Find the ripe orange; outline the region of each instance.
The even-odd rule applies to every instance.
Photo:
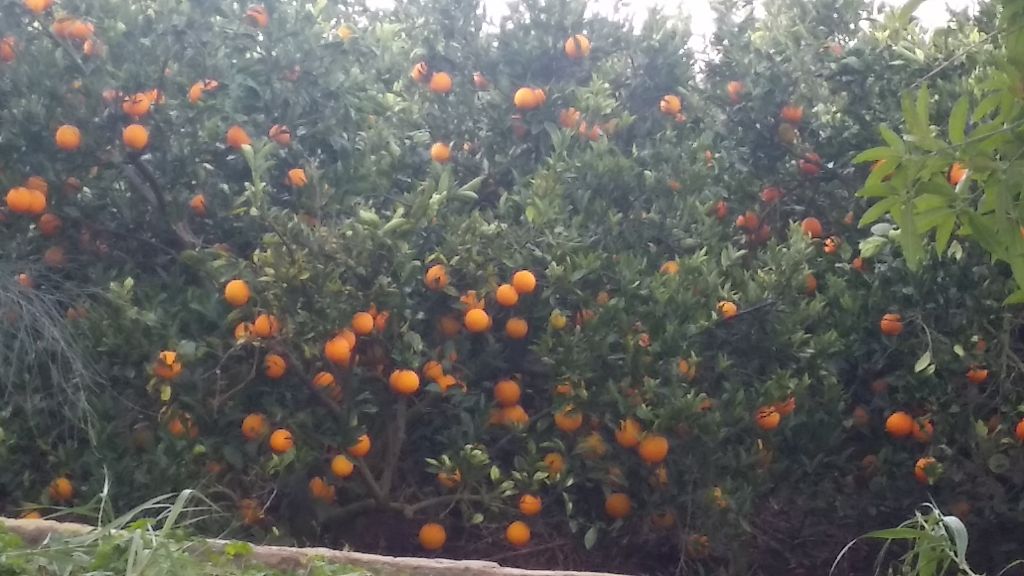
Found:
[[[245,305],[250,298],[251,294],[248,284],[244,281],[239,279],[234,279],[227,283],[224,290],[224,296],[226,301],[232,306],[237,308]]]
[[[825,239],[823,243],[823,249],[824,253],[830,255],[835,254],[838,250],[841,243],[841,239],[837,236],[832,235]]]
[[[757,425],[761,430],[768,431],[774,430],[780,425],[782,415],[772,406],[764,406],[759,408],[755,416],[755,421]]]
[[[74,487],[70,480],[65,477],[57,477],[51,483],[48,491],[51,500],[60,503],[65,503],[71,501],[74,495]]]
[[[723,318],[728,319],[735,317],[738,313],[738,308],[736,304],[730,301],[720,301],[717,306],[717,309],[719,313]]]
[[[354,464],[345,456],[339,454],[332,459],[331,464],[331,472],[336,476],[340,478],[347,478],[354,472]]]
[[[1015,428],[1015,436],[1019,442],[1024,443],[1024,419],[1022,419]]]
[[[889,336],[898,336],[903,330],[903,325],[901,315],[896,313],[889,313],[884,314],[880,322],[880,329],[883,334]]]
[[[803,220],[801,224],[801,229],[804,234],[814,238],[820,238],[823,234],[823,228],[821,223],[817,218],[809,217]]]
[[[521,405],[515,405],[502,408],[499,412],[499,417],[500,423],[506,426],[517,427],[515,428],[526,426],[529,421],[529,415]]]
[[[674,276],[678,274],[680,270],[680,266],[677,260],[670,260],[663,263],[659,269],[659,273],[665,275]]]
[[[277,336],[280,331],[280,325],[275,316],[267,314],[259,314],[253,322],[253,333],[256,337],[265,339]]]
[[[519,295],[528,295],[533,293],[536,289],[537,281],[533,273],[527,270],[520,270],[513,275],[512,280],[512,285]]]
[[[550,474],[557,477],[564,469],[565,465],[564,459],[561,454],[552,452],[545,455],[543,459],[544,464]],[[1021,441],[1024,442],[1024,436],[1018,435],[1021,436]],[[1022,426],[1024,426],[1024,420],[1022,420]]]
[[[896,411],[887,418],[885,425],[886,432],[893,438],[902,438],[910,436],[913,432],[915,423],[912,417],[907,413],[903,411]]]
[[[513,317],[506,322],[505,329],[505,333],[510,339],[519,340],[526,338],[529,329],[527,321],[520,317]]]
[[[444,369],[441,363],[435,360],[431,360],[425,363],[421,371],[425,378],[430,381],[436,382],[444,376]]]
[[[632,503],[631,499],[626,493],[614,492],[607,496],[605,502],[605,511],[607,515],[613,519],[621,519],[629,516],[632,510]]]
[[[474,72],[473,77],[473,83],[476,90],[483,91],[489,90],[490,86],[490,82],[484,74],[480,72]]]
[[[303,168],[292,168],[287,173],[287,182],[290,187],[295,188],[302,188],[308,183],[308,179]]]
[[[153,374],[159,378],[166,380],[172,380],[176,378],[181,374],[183,367],[181,361],[177,359],[177,353],[173,351],[161,351],[153,367]]]
[[[966,374],[967,379],[971,384],[979,385],[985,382],[989,375],[989,370],[983,367],[977,366],[972,366]]]
[[[804,291],[806,295],[811,296],[817,292],[818,284],[817,280],[813,274],[809,273],[805,277],[805,289]]]
[[[863,272],[864,268],[864,263],[863,258],[859,256],[854,258],[851,262],[850,267],[854,270],[859,272]]]
[[[498,382],[495,386],[493,392],[494,397],[499,406],[507,407],[515,405],[519,403],[521,395],[521,389],[518,383],[512,380],[506,379]]]
[[[434,93],[441,94],[447,94],[452,91],[453,82],[451,76],[446,72],[436,72],[431,76],[429,84],[429,90]]]
[[[447,143],[437,142],[430,147],[430,156],[433,161],[442,164],[448,163],[451,158],[451,152],[450,147]]]
[[[796,125],[801,123],[803,118],[803,107],[790,104],[783,107],[780,113],[781,120],[787,123]]]
[[[601,459],[607,454],[608,448],[604,438],[596,431],[587,435],[579,444],[577,449],[584,459],[593,461]]]
[[[484,310],[475,308],[466,312],[464,322],[466,329],[472,333],[481,333],[487,331],[491,326],[491,320],[489,316]]]
[[[424,278],[424,282],[427,288],[434,291],[439,291],[444,289],[448,284],[448,278],[446,268],[443,264],[435,264],[426,271]]]
[[[282,428],[274,431],[269,438],[269,445],[271,450],[278,455],[289,451],[294,447],[294,442],[292,434],[289,430]]]
[[[955,187],[960,183],[967,174],[968,171],[966,166],[958,162],[954,162],[951,166],[948,172],[947,179],[950,184]]]
[[[541,105],[541,101],[536,90],[528,87],[521,87],[514,94],[513,102],[516,109],[521,110],[532,110],[537,108]]]
[[[374,319],[372,315],[366,312],[358,312],[353,317],[351,323],[352,331],[358,336],[365,336],[371,334],[374,328]]]
[[[149,139],[149,135],[148,131],[144,126],[137,124],[132,124],[124,128],[122,135],[123,142],[126,148],[135,151],[141,151],[147,147]]]
[[[513,307],[518,303],[519,297],[519,293],[512,284],[502,284],[497,289],[495,295],[496,300],[501,306],[508,307]]]
[[[410,75],[415,82],[420,83],[427,82],[429,70],[427,63],[422,61],[414,65],[410,73]]]
[[[153,103],[147,94],[143,93],[136,93],[136,94],[125,97],[122,103],[122,111],[128,116],[137,119],[147,115],[150,111]]]
[[[739,104],[742,99],[742,93],[744,89],[743,83],[739,81],[734,80],[727,83],[727,92],[730,102],[734,104]]]
[[[7,63],[15,62],[16,57],[16,47],[17,47],[15,38],[11,36],[4,36],[0,41],[0,61]]]
[[[255,5],[248,8],[245,14],[245,21],[250,25],[259,28],[266,28],[269,23],[269,16],[266,9],[260,5]]]
[[[573,433],[581,427],[583,422],[583,412],[574,409],[571,404],[568,404],[559,411],[555,413],[554,418],[555,426],[560,430],[567,433]]]
[[[264,368],[265,374],[269,379],[274,380],[280,379],[285,374],[287,366],[285,359],[280,355],[271,353],[266,356],[264,362]]]
[[[351,446],[347,449],[348,454],[354,457],[359,458],[365,457],[370,452],[372,445],[371,439],[368,435],[364,434],[357,438],[356,443]]]
[[[445,528],[439,524],[435,523],[426,523],[421,528],[418,534],[418,540],[422,548],[427,551],[435,551],[439,550],[444,546],[447,537]]]
[[[59,246],[52,246],[45,251],[43,257],[43,261],[48,267],[55,268],[61,268],[66,262],[66,256],[63,248]]]
[[[244,129],[241,126],[233,125],[226,131],[226,143],[229,148],[237,150],[241,149],[243,145],[251,145],[251,139]]]
[[[203,194],[196,194],[189,200],[189,206],[194,215],[201,218],[206,217],[207,213],[207,205],[205,197]]]
[[[53,4],[53,0],[23,0],[23,4],[28,10],[37,15],[41,14],[50,8]]]
[[[615,432],[616,442],[624,448],[631,449],[640,444],[640,436],[643,432],[641,427],[634,419],[628,418],[621,421],[619,426]]]
[[[930,443],[934,434],[934,426],[931,420],[924,420],[923,422],[915,421],[914,424],[912,434],[913,439],[918,442],[924,444]]]
[[[782,194],[781,189],[775,186],[769,186],[762,189],[760,196],[761,201],[767,204],[774,204],[780,199]]]
[[[445,471],[442,471],[437,474],[437,479],[440,485],[445,488],[450,489],[454,488],[460,484],[462,479],[461,471],[455,468],[455,471],[450,473]]]
[[[521,513],[525,516],[530,517],[538,515],[542,509],[542,501],[540,497],[529,494],[523,494],[519,500],[518,506]]]
[[[331,363],[342,366],[348,366],[351,358],[352,346],[346,339],[338,335],[327,341],[324,346],[324,355]]]
[[[262,438],[268,432],[268,423],[266,417],[259,413],[251,413],[244,418],[241,427],[241,432],[244,438],[250,441]]]
[[[531,538],[531,532],[529,526],[525,523],[521,521],[514,521],[509,524],[506,530],[506,539],[513,547],[523,547],[527,545]]]
[[[564,46],[564,50],[567,57],[573,60],[578,60],[589,55],[591,50],[591,44],[589,40],[585,35],[579,34],[575,34],[566,40]]]
[[[669,450],[669,444],[666,437],[659,435],[647,435],[640,443],[638,450],[638,454],[643,461],[648,464],[657,464],[663,462],[667,457]]]
[[[312,380],[312,385],[314,389],[321,390],[325,390],[330,388],[336,384],[335,378],[331,373],[322,371],[315,375]]]
[[[420,387],[420,380],[418,374],[413,370],[402,369],[404,370],[396,370],[389,376],[389,386],[392,392],[397,394],[406,396],[414,394]]]
[[[666,530],[675,526],[676,520],[675,514],[671,511],[663,511],[652,514],[651,518],[651,523],[654,528],[661,530]]]
[[[69,152],[78,150],[81,144],[81,133],[77,127],[70,125],[62,125],[55,131],[55,142],[58,148],[63,151]]]
[[[682,103],[679,97],[673,94],[669,94],[662,97],[659,103],[659,108],[662,113],[668,116],[674,116],[681,113],[682,107]]]
[[[281,146],[289,146],[292,138],[292,134],[289,128],[285,125],[275,124],[270,128],[268,135],[269,139]]]
[[[336,493],[335,487],[326,482],[324,478],[320,476],[316,476],[311,478],[308,484],[309,494],[314,499],[329,504],[333,503],[335,499]]]
[[[914,475],[918,482],[922,484],[931,484],[931,479],[929,476],[934,474],[937,463],[936,459],[932,457],[922,457],[915,462]]]

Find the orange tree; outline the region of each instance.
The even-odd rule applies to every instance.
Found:
[[[3,218],[5,378],[3,504],[10,511],[85,502],[105,485],[122,501],[196,485],[219,500],[244,529],[269,538],[350,543],[361,549],[477,556],[518,546],[536,551],[525,563],[621,564],[626,569],[666,571],[683,562],[721,572],[822,565],[870,520],[900,517],[931,488],[945,502],[975,502],[977,517],[1012,523],[1014,409],[1010,370],[998,368],[999,388],[974,388],[970,410],[959,403],[971,365],[988,366],[984,340],[1009,364],[1015,361],[1011,321],[996,305],[1005,286],[986,270],[938,262],[916,276],[887,245],[855,259],[854,193],[862,176],[850,161],[899,110],[898,90],[934,70],[990,24],[986,17],[929,38],[897,12],[863,28],[864,5],[786,2],[760,22],[723,2],[714,60],[699,63],[687,48],[687,27],[653,14],[638,31],[586,13],[583,2],[525,2],[496,28],[485,23],[474,2],[405,3],[388,12],[301,3],[30,1],[0,3]],[[931,74],[951,94],[983,57],[972,54]],[[1001,416],[982,436],[977,420]]]

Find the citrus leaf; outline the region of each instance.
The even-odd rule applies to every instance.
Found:
[[[951,143],[958,145],[962,144],[964,141],[968,110],[968,101],[965,95],[959,99],[954,106],[951,112],[949,120],[948,135]]]
[[[932,351],[928,350],[918,359],[914,366],[914,371],[918,373],[923,371],[931,364],[932,356],[931,352]]]

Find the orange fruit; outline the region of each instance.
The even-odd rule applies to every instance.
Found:
[[[841,243],[841,239],[837,236],[830,236],[824,240],[823,245],[823,249],[824,253],[830,255],[835,254],[838,250]]]
[[[181,373],[183,369],[183,365],[177,358],[177,353],[173,351],[161,351],[153,367],[153,374],[159,378],[166,380],[172,380],[178,377]]]
[[[979,385],[985,382],[988,378],[989,374],[989,370],[983,367],[977,366],[972,366],[966,374],[967,379],[971,384]]]
[[[312,386],[318,390],[326,390],[337,384],[335,378],[330,372],[323,371],[316,374],[312,380]]]
[[[48,212],[39,217],[39,221],[36,222],[36,226],[39,230],[39,234],[44,238],[52,238],[59,233],[63,223],[58,215]]]
[[[281,454],[290,451],[294,446],[294,440],[292,434],[289,430],[282,428],[276,430],[270,435],[269,442],[269,446],[272,451],[277,454]]]
[[[494,398],[499,406],[507,407],[515,405],[519,403],[521,395],[521,389],[518,383],[512,380],[506,379],[498,382],[495,386],[493,392]]]
[[[265,374],[269,379],[274,380],[280,379],[285,374],[287,366],[285,359],[280,355],[271,353],[267,355],[264,360],[264,368]]]
[[[885,425],[886,432],[893,438],[902,438],[910,436],[914,429],[915,424],[913,418],[907,413],[903,411],[896,411],[887,418]]]
[[[529,526],[525,523],[521,521],[512,521],[506,529],[506,539],[513,547],[523,547],[527,545],[531,538],[531,532]]]
[[[870,423],[871,418],[869,412],[862,406],[856,406],[852,413],[852,421],[853,425],[862,428],[866,428]]]
[[[135,151],[141,151],[147,147],[149,139],[149,132],[144,126],[137,124],[132,124],[124,128],[122,135],[123,142],[126,148]]]
[[[13,62],[16,58],[16,41],[14,37],[10,36],[4,36],[0,41],[0,61],[8,63]]]
[[[519,110],[532,110],[540,106],[541,103],[537,93],[534,89],[527,87],[521,87],[514,93],[513,101],[515,108]]]
[[[429,71],[428,65],[424,62],[421,61],[414,65],[410,73],[410,75],[415,82],[420,83],[427,82]]]
[[[205,197],[203,194],[196,194],[189,200],[189,206],[194,215],[201,218],[206,217],[207,213],[207,205]]]
[[[308,487],[310,495],[313,499],[329,504],[333,503],[335,499],[336,493],[335,487],[329,484],[320,476],[315,476],[309,482]]]
[[[447,537],[445,528],[439,524],[435,523],[426,523],[420,529],[418,535],[418,540],[422,548],[427,551],[435,551],[439,550],[444,546]]]
[[[228,282],[224,289],[224,296],[226,301],[232,306],[237,308],[245,305],[250,298],[251,294],[248,284],[243,280],[235,279]]]
[[[528,295],[533,293],[536,289],[537,281],[533,273],[527,270],[520,270],[513,275],[512,280],[512,285],[519,295]]]
[[[303,168],[292,168],[287,173],[287,182],[290,187],[295,188],[299,188],[303,187],[308,183],[308,179]]]
[[[735,317],[738,313],[738,308],[736,304],[730,301],[720,301],[717,306],[717,309],[719,313],[723,318],[728,319]]]
[[[325,343],[324,348],[324,355],[332,364],[343,366],[348,366],[351,358],[352,346],[347,340],[339,335],[332,338]]]
[[[332,474],[340,478],[347,478],[354,472],[354,464],[345,456],[339,454],[332,459],[330,467]]]
[[[447,94],[452,91],[453,82],[451,76],[446,72],[436,72],[431,76],[429,84],[429,90],[434,93],[441,94]]]
[[[259,314],[253,322],[253,334],[259,338],[270,338],[278,335],[280,331],[280,325],[275,316],[267,314]]]
[[[605,511],[607,515],[613,519],[622,519],[630,515],[632,508],[632,503],[631,499],[627,494],[619,492],[614,492],[607,496],[605,502]]]
[[[513,317],[506,322],[505,331],[506,335],[511,339],[516,340],[521,340],[526,338],[529,329],[527,321],[520,317]]]
[[[727,93],[730,100],[733,104],[739,104],[741,101],[744,88],[743,83],[739,81],[734,80],[727,83]]]
[[[464,323],[467,330],[472,333],[481,333],[487,331],[491,326],[491,320],[489,316],[484,310],[475,308],[470,310],[465,314]]]
[[[450,375],[443,375],[436,381],[442,393],[446,392],[450,388],[454,386],[461,384],[454,376]],[[465,386],[463,383],[462,386],[463,390],[465,390]]]
[[[814,238],[820,238],[823,234],[823,228],[821,223],[817,218],[809,217],[803,220],[801,224],[801,229],[804,234]]]
[[[371,439],[368,435],[364,434],[357,438],[356,443],[351,446],[347,449],[348,454],[354,457],[359,458],[365,457],[370,452],[372,445]]]
[[[755,416],[755,422],[760,429],[766,431],[771,431],[777,428],[781,421],[781,415],[774,407],[768,406],[760,407]]]
[[[681,113],[682,105],[680,98],[675,95],[669,94],[664,96],[663,96],[659,103],[659,108],[662,113],[669,116],[674,116]]]
[[[863,258],[859,256],[854,258],[851,262],[850,267],[854,270],[859,272],[863,272],[864,268],[864,263]]]
[[[81,144],[81,133],[77,127],[70,125],[62,125],[55,131],[55,142],[58,148],[63,151],[69,152],[78,150]]]
[[[790,104],[785,106],[781,109],[780,116],[781,120],[787,123],[796,125],[801,123],[803,118],[803,107]]]
[[[762,189],[760,196],[761,201],[767,204],[774,204],[780,199],[782,194],[781,189],[775,186],[769,186]]]
[[[529,494],[523,494],[519,500],[518,507],[520,512],[525,516],[530,517],[538,515],[542,509],[542,501],[540,497]]]
[[[706,558],[710,553],[710,539],[705,535],[694,534],[688,537],[686,545],[686,553],[690,558],[701,559]]]
[[[666,437],[659,435],[647,435],[640,443],[638,449],[638,454],[645,463],[650,464],[655,464],[663,462],[667,457],[669,450],[669,444]]]
[[[255,5],[250,7],[246,10],[245,17],[245,21],[251,26],[259,28],[266,28],[269,23],[269,16],[266,9],[260,5]]]
[[[577,449],[584,459],[593,461],[601,459],[607,454],[608,448],[604,439],[598,432],[590,432],[579,444]]]
[[[543,459],[544,464],[550,474],[556,476],[564,470],[565,466],[564,458],[560,454],[552,452],[545,455]],[[1022,436],[1020,441],[1024,442],[1024,436]],[[1024,420],[1022,420],[1022,425],[1024,425]]]
[[[555,413],[554,418],[555,426],[560,430],[566,433],[573,433],[581,427],[583,422],[583,412],[574,409],[571,404],[568,404],[559,411]]]
[[[499,415],[500,423],[507,426],[520,427],[527,425],[529,421],[529,415],[521,405],[516,405],[505,407],[500,410]]]
[[[631,449],[640,444],[640,436],[643,432],[641,427],[634,419],[628,418],[621,421],[619,426],[615,432],[615,438],[617,443],[624,448]]]
[[[136,93],[136,94],[125,97],[122,103],[122,110],[126,115],[137,119],[147,115],[150,111],[153,103],[147,94],[143,93]]]
[[[549,316],[549,320],[548,323],[551,328],[556,331],[560,331],[566,327],[568,320],[566,316],[559,310],[553,310]]]
[[[1024,442],[1024,419],[1022,419],[1015,428],[1015,436],[1019,442]]]
[[[444,289],[448,284],[448,278],[446,268],[443,264],[435,264],[428,269],[424,276],[424,282],[427,288],[434,291],[439,291]]]
[[[922,484],[931,484],[930,472],[934,475],[934,468],[937,464],[936,458],[930,457],[922,457],[916,461],[914,469],[914,475],[917,481]]]
[[[270,139],[281,146],[289,146],[292,139],[292,134],[289,128],[284,125],[276,124],[271,127],[268,133],[269,140]]]
[[[241,149],[243,145],[251,145],[251,139],[244,129],[241,126],[233,125],[226,131],[226,143],[228,147],[237,150]]]
[[[676,517],[674,513],[670,511],[655,512],[651,517],[651,523],[654,528],[661,530],[666,530],[675,526],[676,521]]]
[[[450,147],[447,143],[437,142],[430,147],[430,156],[433,161],[442,164],[448,163],[451,158],[451,152]]]
[[[912,436],[915,441],[923,444],[927,444],[931,442],[934,432],[934,425],[929,419],[922,422],[915,421],[913,427]]]
[[[805,289],[804,291],[806,295],[810,296],[814,295],[817,291],[818,284],[817,280],[813,274],[808,273],[805,277]]]
[[[589,40],[585,35],[579,34],[575,34],[566,40],[564,46],[564,50],[567,57],[573,60],[578,60],[589,55],[591,50],[591,44]]]
[[[406,396],[414,394],[420,388],[420,380],[418,374],[413,370],[402,369],[404,370],[396,370],[389,376],[389,386],[392,392],[397,394]]]
[[[901,315],[894,313],[884,314],[880,322],[880,329],[883,334],[889,336],[898,336],[903,330],[903,325]]]
[[[442,471],[437,474],[437,479],[440,485],[445,488],[450,489],[454,488],[460,484],[462,479],[461,471],[457,469],[451,473]]]
[[[241,431],[244,438],[250,441],[262,438],[268,430],[268,423],[266,417],[259,413],[251,413],[244,418],[241,427]]]
[[[63,248],[59,246],[54,246],[49,248],[44,252],[43,259],[44,264],[52,268],[61,268],[66,262],[66,256]]]
[[[371,334],[374,328],[374,319],[372,315],[366,312],[358,312],[353,317],[351,323],[352,331],[358,336],[365,336]]]
[[[663,263],[659,269],[659,273],[665,275],[674,276],[678,274],[680,270],[680,266],[677,260],[671,260]]]
[[[951,166],[948,172],[947,179],[950,184],[955,187],[960,183],[967,174],[967,167],[958,162],[954,162]]]
[[[74,487],[70,480],[65,477],[57,477],[50,484],[48,492],[51,499],[56,502],[63,503],[70,502],[74,495]]]
[[[518,303],[519,297],[519,293],[512,284],[502,284],[497,289],[495,295],[496,300],[501,306],[508,307],[513,307]]]
[[[435,382],[439,380],[445,375],[443,366],[439,361],[431,360],[425,363],[421,371],[423,375],[427,380]]]
[[[476,90],[483,91],[490,89],[490,82],[483,73],[479,72],[475,72],[473,75],[473,83]]]

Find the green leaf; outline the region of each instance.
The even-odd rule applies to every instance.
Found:
[[[935,239],[936,247],[936,254],[941,256],[948,244],[956,223],[956,217],[955,212],[951,212],[947,219],[939,223],[936,227]]]
[[[597,541],[599,530],[598,525],[594,525],[589,528],[584,537],[584,545],[587,550],[591,550]]]
[[[898,205],[894,211],[894,216],[901,226],[900,230],[899,241],[909,268],[914,271],[919,270],[923,259],[924,253],[922,245],[922,238],[919,232],[918,225],[913,214],[910,206],[904,205]]]
[[[924,0],[910,0],[898,11],[898,19],[901,24],[908,24],[915,11],[923,4]]]
[[[1003,302],[1004,305],[1013,305],[1024,304],[1024,289],[1019,289],[1006,298]]]
[[[906,152],[905,144],[900,136],[896,134],[893,130],[883,123],[880,127],[880,132],[882,137],[889,146],[900,155],[904,155]]]
[[[988,460],[987,464],[989,469],[996,474],[1002,474],[1008,471],[1011,465],[1009,458],[1004,454],[998,453],[992,455]]]
[[[890,147],[881,146],[869,149],[861,152],[852,160],[852,163],[857,164],[891,158],[898,156],[898,154]]]
[[[900,198],[896,196],[892,196],[883,199],[871,206],[864,214],[860,220],[858,226],[863,227],[869,225],[891,211],[892,208],[898,204]]]
[[[860,242],[859,248],[861,257],[869,259],[875,256],[883,247],[889,243],[888,239],[880,236],[872,236]]]
[[[948,135],[951,142],[956,145],[962,144],[964,140],[969,104],[966,96],[963,96],[957,101],[952,110],[950,115],[949,122]]]
[[[916,362],[914,368],[915,373],[921,372],[927,368],[931,363],[932,359],[931,351],[927,350]]]
[[[870,538],[894,540],[895,539],[920,539],[928,534],[920,530],[909,528],[891,528],[866,533],[865,537]]]
[[[917,121],[922,128],[926,130],[930,124],[929,113],[930,94],[926,83],[919,88],[916,99],[915,112],[917,116]],[[913,4],[913,0],[907,4]]]

